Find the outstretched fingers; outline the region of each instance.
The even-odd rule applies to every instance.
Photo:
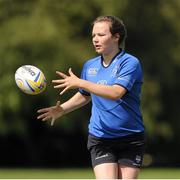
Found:
[[[61,102],[59,101],[57,101],[56,106],[60,106]]]
[[[51,117],[50,115],[47,116],[42,119],[42,121],[46,121],[52,118]]]
[[[63,91],[60,92],[60,95],[64,94],[69,88],[70,87],[66,87]]]
[[[61,72],[57,71],[56,70],[56,74],[65,79],[65,78],[69,77],[67,75]]]
[[[52,118],[51,122],[51,126],[53,126],[55,121],[55,118]]]
[[[74,75],[72,71],[72,68],[69,68],[68,73],[69,71],[69,75]]]
[[[65,83],[66,82],[65,79],[60,79],[56,80],[52,80],[52,83],[58,84],[61,83]]]
[[[50,119],[49,113],[47,112],[48,113],[44,113],[38,116],[37,119],[42,119],[42,121],[46,121],[46,120]]]
[[[70,76],[72,77],[76,77],[76,75],[72,72],[72,68],[68,68],[70,69],[68,71]]]
[[[60,106],[61,105],[60,101],[57,101],[55,106],[53,106],[48,108],[44,108],[37,111],[38,113],[42,113],[37,117],[37,119],[41,119],[43,121],[51,120],[51,126],[53,126],[56,119],[57,119],[56,114],[58,113],[57,110]]]
[[[64,88],[68,85],[64,84],[60,84],[62,85],[57,85],[53,87],[55,88]]]
[[[49,111],[51,109],[49,108],[42,108],[44,109],[40,109],[36,112],[40,113],[44,113]]]

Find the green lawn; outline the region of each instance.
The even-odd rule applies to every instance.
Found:
[[[12,178],[21,179],[88,179],[95,178],[91,169],[0,169],[0,179],[14,179]],[[140,174],[139,178],[146,179],[180,179],[180,169],[174,169],[176,168],[168,169],[159,168],[155,169],[145,168],[147,169],[142,169]]]

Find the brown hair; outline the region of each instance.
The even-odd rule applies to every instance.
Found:
[[[111,23],[110,30],[111,34],[114,36],[115,34],[119,34],[120,36],[119,41],[118,43],[121,48],[124,48],[125,44],[125,40],[127,36],[127,31],[125,26],[122,20],[117,17],[113,16],[100,16],[96,18],[92,24],[93,25],[98,22],[101,22],[106,21]]]

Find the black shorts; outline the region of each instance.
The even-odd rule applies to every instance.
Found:
[[[88,140],[87,147],[91,154],[92,167],[93,166],[94,167],[99,164],[106,163],[117,163],[131,167],[135,167],[140,168],[142,164],[144,152],[145,150],[145,138],[144,133],[134,133],[136,134],[126,136],[124,137],[109,139],[104,138],[100,138],[90,135],[88,136]]]

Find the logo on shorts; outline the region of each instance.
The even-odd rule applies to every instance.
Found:
[[[95,160],[106,157],[108,157],[108,154],[104,154],[104,155],[96,157]]]
[[[140,163],[141,161],[141,156],[138,155],[137,154],[135,159],[137,163]]]

